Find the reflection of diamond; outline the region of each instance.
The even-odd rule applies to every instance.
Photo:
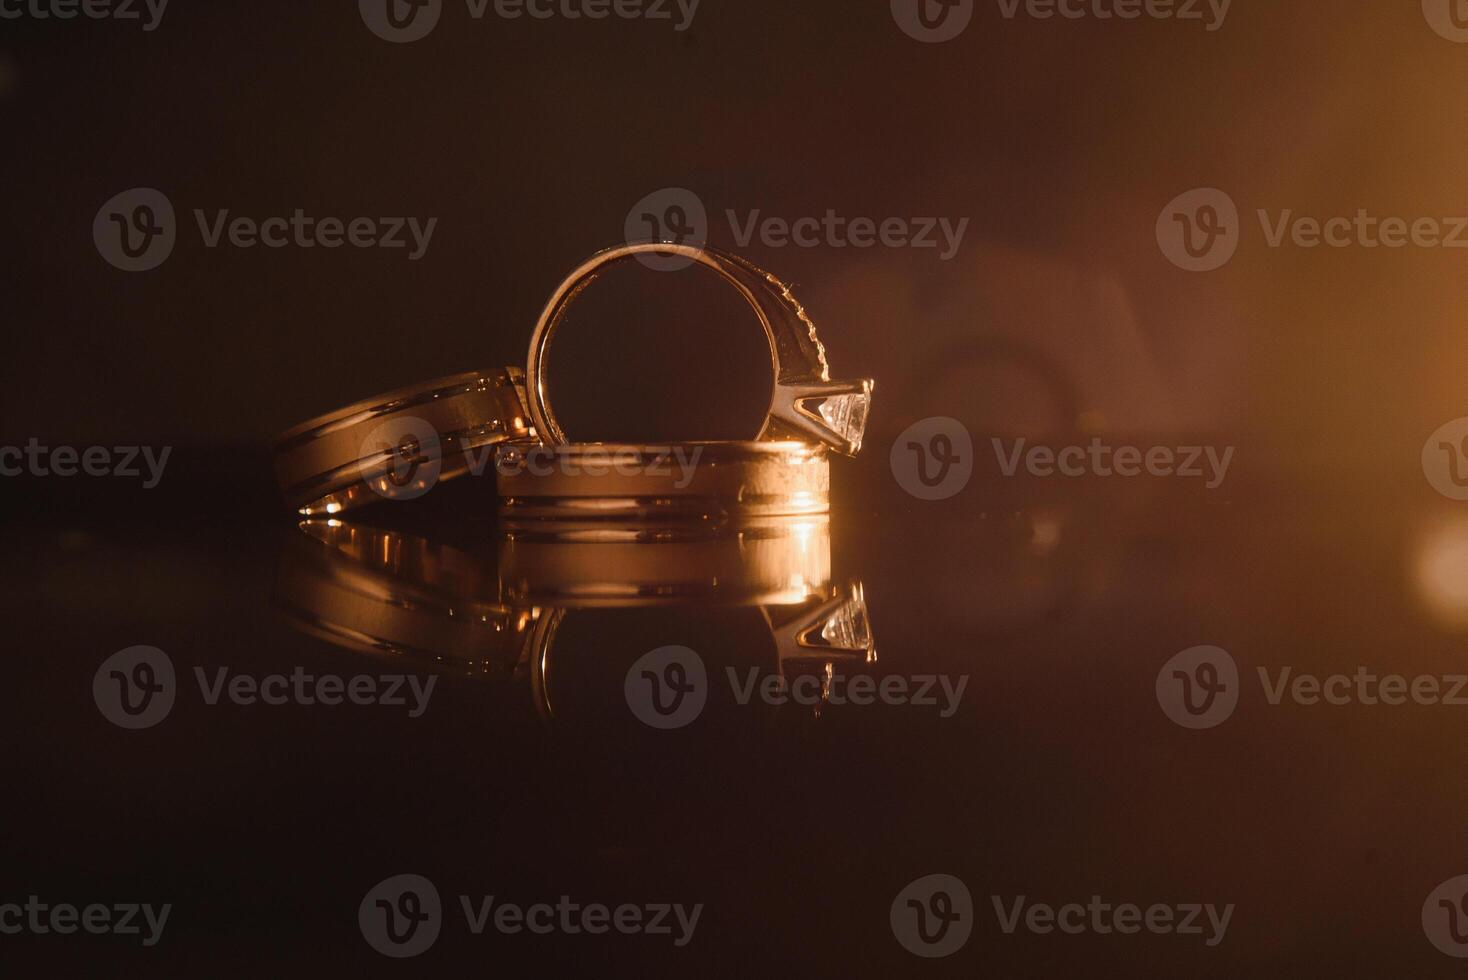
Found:
[[[827,396],[819,406],[818,412],[827,425],[841,437],[849,442],[853,453],[860,449],[870,404],[870,394],[865,392]]]
[[[848,599],[834,612],[829,616],[820,633],[822,639],[832,647],[852,651],[870,651],[873,646],[869,622],[864,601],[859,595]]]

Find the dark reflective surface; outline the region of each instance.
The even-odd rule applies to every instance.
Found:
[[[1271,705],[1256,672],[1440,674],[1460,671],[1468,533],[1454,511],[1423,496],[1407,511],[1355,496],[1305,508],[1281,488],[1246,482],[1218,494],[1166,483],[1019,487],[977,482],[958,500],[918,507],[854,464],[832,521],[750,536],[647,544],[505,541],[492,522],[465,518],[483,487],[444,488],[420,508],[385,506],[354,523],[298,523],[262,504],[257,522],[188,513],[83,509],[7,531],[10,621],[48,623],[45,641],[12,646],[12,767],[24,791],[10,815],[6,878],[53,901],[172,901],[166,941],[147,951],[112,937],[83,937],[63,947],[23,935],[6,947],[16,963],[82,961],[107,970],[181,972],[378,972],[397,965],[368,948],[354,916],[364,894],[391,874],[421,874],[438,887],[447,920],[422,965],[431,970],[578,969],[601,959],[612,974],[753,971],[1042,976],[1088,971],[1152,975],[1433,975],[1452,962],[1431,948],[1419,917],[1426,897],[1468,862],[1458,844],[1462,710],[1453,706]],[[459,896],[509,902],[702,903],[701,917],[687,946],[653,935],[472,934]],[[1210,948],[1207,935],[1005,933],[994,905],[1027,902],[1234,904],[1224,940]],[[193,671],[246,675],[436,676],[427,707],[207,704]],[[141,642],[167,651],[179,673],[179,699],[164,722],[140,732],[114,727],[87,695],[94,671],[111,652]],[[1239,665],[1241,698],[1224,724],[1197,732],[1173,724],[1158,704],[1157,673],[1175,653],[1203,643],[1226,648]],[[930,874],[956,875],[973,894],[973,937],[951,958],[924,963],[902,949],[888,920],[896,896]],[[645,653],[672,645],[698,651],[712,693],[692,723],[666,731],[641,722],[628,701],[627,677]],[[966,679],[956,706],[842,701],[857,676]],[[815,705],[734,696],[747,678],[781,677],[827,691]],[[1014,506],[1018,491],[1045,504]]]

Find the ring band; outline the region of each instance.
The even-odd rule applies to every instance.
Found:
[[[527,367],[527,408],[543,443],[555,447],[569,442],[551,408],[546,374],[549,345],[573,300],[607,267],[647,253],[683,256],[714,271],[737,290],[755,311],[768,340],[774,374],[770,406],[763,426],[754,439],[773,441],[796,439],[814,441],[844,455],[856,455],[861,446],[873,385],[872,380],[831,381],[824,348],[817,336],[814,324],[784,282],[741,258],[712,249],[665,243],[642,243],[615,247],[598,253],[574,270],[553,293],[532,334]]]
[[[529,439],[535,437],[523,407],[523,375],[516,367],[462,373],[376,396],[305,422],[280,436],[274,448],[276,476],[287,501],[303,515],[333,514],[367,502],[421,496],[437,482],[482,469],[489,461],[489,450],[476,457],[474,452],[513,439]]]
[[[510,534],[525,527],[518,522],[664,518],[720,523],[738,519],[825,514],[829,511],[829,457],[824,447],[798,442],[689,442],[655,446],[593,443],[552,446],[510,446],[501,450],[497,464],[500,497],[499,514]]]

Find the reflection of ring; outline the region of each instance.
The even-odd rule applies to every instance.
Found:
[[[611,541],[513,540],[502,546],[498,575],[486,556],[394,531],[346,524],[337,520],[306,520],[288,537],[277,575],[274,600],[295,628],[340,647],[367,654],[412,659],[416,665],[484,679],[529,680],[537,708],[548,721],[553,719],[550,677],[556,636],[569,611],[695,608],[701,622],[714,610],[748,610],[762,620],[771,637],[773,658],[762,662],[777,673],[818,671],[829,682],[835,665],[871,663],[877,657],[861,584],[831,585],[829,525],[825,518],[763,521],[734,533],[689,530],[670,540]],[[602,633],[599,641],[605,645],[614,634]]]
[[[594,522],[579,530],[559,523],[554,531],[511,532],[499,550],[499,576],[504,600],[517,605],[620,608],[685,604],[694,601],[734,605],[780,606],[804,603],[827,592],[831,573],[829,518],[823,515],[809,518],[774,518],[742,524],[738,530],[640,529],[618,533]]]
[[[719,523],[747,518],[823,514],[829,510],[829,460],[825,448],[797,442],[695,442],[656,446],[588,443],[555,446],[507,447],[499,457],[499,511],[508,531],[522,530],[517,521],[668,518]]]
[[[277,575],[275,601],[298,629],[345,648],[376,655],[407,656],[457,669],[471,675],[508,675],[518,661],[532,618],[531,610],[515,608],[501,601],[493,569],[473,555],[414,536],[329,520],[306,520],[288,540]]]
[[[546,372],[549,344],[573,300],[608,266],[645,253],[680,255],[713,270],[737,289],[757,314],[768,340],[774,373],[771,401],[765,422],[755,439],[773,441],[798,439],[814,441],[849,456],[860,450],[873,384],[870,379],[831,382],[825,351],[808,316],[783,282],[744,260],[719,251],[669,243],[645,243],[617,247],[600,252],[572,272],[556,290],[539,319],[531,339],[527,373],[527,406],[541,439],[549,446],[561,446],[568,441],[551,408]]]
[[[782,678],[791,672],[806,672],[813,668],[821,678],[821,701],[825,701],[835,666],[870,664],[877,660],[862,584],[856,582],[844,587],[826,585],[810,591],[802,603],[786,604],[794,596],[782,597],[776,603],[756,606],[771,634],[775,656],[771,665]],[[563,686],[552,681],[562,672],[551,669],[561,658],[553,656],[557,635],[569,612],[568,606],[557,600],[542,608],[536,621],[528,631],[521,659],[530,669],[532,692],[538,713],[548,724],[559,720],[554,691]],[[602,604],[608,607],[640,605],[636,599],[620,602],[608,601]],[[657,549],[660,545],[641,545]]]
[[[410,496],[427,490],[433,481],[447,480],[477,468],[473,450],[486,449],[480,465],[489,463],[488,447],[508,440],[533,437],[522,403],[523,374],[516,368],[464,373],[383,394],[305,422],[280,436],[274,449],[277,478],[287,501],[304,515],[330,514],[384,497]]]

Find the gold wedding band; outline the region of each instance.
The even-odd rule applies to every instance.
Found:
[[[530,439],[534,434],[522,405],[523,373],[512,367],[458,374],[383,394],[307,421],[283,434],[274,447],[276,476],[287,501],[303,515],[332,514],[379,499],[406,499],[422,495],[436,483],[473,471],[487,472],[492,447],[509,440]]]
[[[552,520],[556,522],[616,519],[640,522],[664,518],[721,524],[736,520],[825,514],[829,509],[829,460],[825,448],[800,442],[688,442],[656,446],[602,443],[577,443],[554,446],[508,446],[501,451],[499,461],[499,513],[507,534],[530,529],[536,521]]]

